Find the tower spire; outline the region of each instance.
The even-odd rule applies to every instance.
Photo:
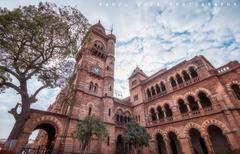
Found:
[[[111,35],[113,32],[113,25],[112,23],[111,30]]]

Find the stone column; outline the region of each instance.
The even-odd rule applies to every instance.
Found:
[[[168,140],[164,140],[166,148],[166,153],[168,154],[172,154],[171,146],[170,145],[170,141]]]
[[[164,118],[168,117],[166,115],[166,111],[164,107],[162,110],[164,114]]]
[[[202,136],[204,140],[209,154],[214,154],[214,152],[213,147],[208,135],[204,135]]]
[[[184,138],[180,138],[179,140],[181,152],[185,154],[192,154],[193,153],[191,149],[191,144],[189,138],[190,137],[182,137]]]
[[[190,111],[191,113],[191,109],[188,102],[186,105],[189,113]]]
[[[202,106],[199,99],[197,100],[196,100],[198,105],[201,110],[202,108]]]
[[[157,149],[157,141],[156,140],[152,140],[151,139],[150,144],[147,151],[149,151],[146,153],[154,154],[158,152]]]
[[[55,140],[55,142],[52,153],[55,154],[57,154],[61,151],[59,151],[61,146],[61,142],[62,138],[59,136],[57,136]]]
[[[159,116],[157,111],[155,111],[155,112],[157,119],[158,120],[159,120]]]

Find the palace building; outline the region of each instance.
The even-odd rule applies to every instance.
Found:
[[[240,65],[238,61],[232,61],[216,69],[204,56],[197,56],[189,60],[184,61],[176,65],[169,69],[163,69],[148,77],[139,67],[135,68],[129,79],[130,96],[124,99],[115,98],[113,94],[114,84],[114,72],[115,50],[116,37],[112,34],[106,34],[104,27],[99,22],[91,27],[83,41],[82,46],[76,58],[76,69],[74,73],[72,84],[63,89],[57,97],[55,102],[51,105],[47,111],[31,109],[31,114],[17,143],[17,150],[21,150],[23,146],[27,144],[29,136],[33,130],[41,129],[45,131],[40,131],[34,145],[39,148],[46,148],[54,153],[80,153],[80,142],[72,136],[79,120],[84,120],[88,115],[93,114],[98,117],[106,124],[109,134],[108,139],[106,143],[98,139],[93,137],[87,151],[92,153],[115,154],[127,154],[130,147],[124,145],[122,134],[127,123],[132,122],[136,122],[145,127],[151,136],[150,145],[143,150],[143,154],[228,154],[240,152]]]

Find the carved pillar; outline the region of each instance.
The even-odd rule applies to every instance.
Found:
[[[157,111],[155,111],[155,112],[157,119],[158,120],[159,120],[159,116]]]
[[[198,105],[201,110],[202,108],[202,106],[200,100],[198,100],[200,99],[196,100]]]
[[[204,135],[202,136],[204,140],[209,154],[214,154],[214,152],[212,144],[208,135]]]
[[[166,118],[167,117],[165,108],[162,109],[162,110],[164,114],[164,118]]]
[[[190,111],[191,113],[191,107],[190,109],[189,103],[186,103],[186,105],[189,113]]]

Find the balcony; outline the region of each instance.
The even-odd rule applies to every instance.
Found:
[[[166,124],[172,122],[180,121],[181,120],[185,120],[193,118],[202,116],[216,112],[218,110],[214,110],[212,106],[211,107],[201,108],[203,109],[188,112],[184,113],[183,113],[179,116],[175,116],[167,117],[155,120],[156,121],[152,121],[150,118],[149,124],[150,126],[153,125],[157,125]]]
[[[166,89],[165,91],[163,91],[153,96],[149,97],[148,96],[148,100],[152,100],[163,96],[167,94],[167,93]]]

